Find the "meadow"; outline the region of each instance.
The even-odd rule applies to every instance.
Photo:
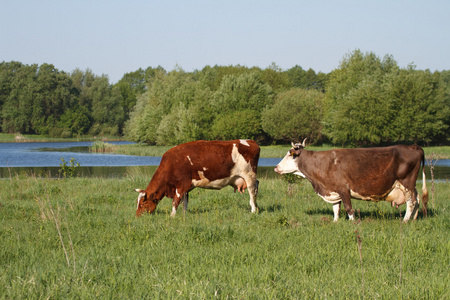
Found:
[[[195,189],[191,192],[188,212],[184,213],[181,204],[175,217],[170,217],[171,199],[164,198],[154,213],[135,218],[137,194],[132,189],[146,187],[151,175],[137,172],[120,179],[84,178],[50,179],[26,175],[18,175],[1,181],[0,200],[0,299],[96,299],[100,298],[145,299],[405,299],[449,299],[449,230],[450,182],[437,182],[434,199],[430,199],[428,217],[419,216],[415,222],[402,223],[405,206],[397,210],[385,202],[371,203],[353,200],[353,207],[361,213],[357,221],[349,221],[342,209],[339,222],[333,223],[332,207],[317,196],[309,183],[303,180],[291,184],[279,177],[261,175],[258,199],[259,213],[251,215],[248,194],[235,194],[231,188],[215,191]]]

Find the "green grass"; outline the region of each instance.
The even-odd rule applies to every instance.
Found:
[[[117,150],[117,145],[101,141],[96,141],[92,143],[93,144],[89,147],[89,151],[91,152],[100,153],[108,153],[113,152]]]
[[[277,157],[281,158],[284,157],[291,147],[291,145],[273,145],[269,146],[261,146],[261,151],[260,156],[263,157]],[[318,151],[324,151],[336,148],[328,145],[323,145],[325,146],[307,146],[307,150]]]
[[[439,159],[450,159],[450,146],[434,146],[432,147],[424,147],[425,156],[427,157],[431,155],[431,154],[435,154],[437,155]]]
[[[161,156],[168,150],[174,146],[151,146],[144,144],[127,144],[125,145],[119,145],[115,148],[114,152],[120,154],[132,155],[141,156]]]
[[[159,205],[155,214],[134,218],[137,194],[132,189],[146,187],[151,174],[135,174],[121,179],[75,178],[61,180],[37,178],[30,176],[14,177],[2,180],[0,192],[0,299],[64,299],[68,298],[181,299],[364,299],[449,299],[449,227],[450,183],[437,183],[436,200],[430,204],[429,217],[402,225],[399,212],[387,203],[370,203],[353,200],[354,208],[361,211],[361,224],[345,219],[345,212],[341,211],[341,221],[333,223],[332,207],[317,196],[308,182],[302,181],[288,189],[288,184],[280,178],[268,178],[261,175],[258,201],[261,212],[251,215],[248,194],[234,194],[231,188],[215,191],[195,189],[190,194],[189,212],[184,214],[181,205],[175,218],[170,218],[171,200],[166,198]],[[356,230],[361,237],[362,269],[357,247]]]

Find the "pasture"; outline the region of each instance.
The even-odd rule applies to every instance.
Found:
[[[234,194],[230,187],[217,191],[195,189],[190,194],[189,212],[184,214],[181,204],[175,218],[170,218],[171,199],[164,198],[154,214],[135,219],[137,193],[132,189],[147,187],[151,174],[132,174],[120,179],[84,178],[52,179],[24,175],[2,180],[0,194],[0,299],[59,299],[76,298],[87,299],[110,298],[133,299],[425,299],[449,299],[449,236],[450,182],[437,182],[434,202],[430,196],[428,219],[423,219],[421,212],[417,221],[405,224],[401,222],[405,207],[398,211],[385,202],[371,203],[356,200],[352,202],[355,209],[360,209],[360,222],[347,220],[342,208],[339,222],[333,223],[332,207],[317,196],[308,182],[304,180],[291,185],[279,177],[260,176],[258,202],[261,212],[251,215],[248,194]]]

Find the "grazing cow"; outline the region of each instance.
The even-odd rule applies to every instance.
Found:
[[[337,149],[326,151],[311,151],[305,150],[305,140],[301,143],[292,143],[292,147],[280,163],[276,166],[275,171],[281,174],[288,173],[293,173],[309,180],[317,194],[327,202],[333,204],[334,221],[338,220],[341,201],[343,203],[350,220],[354,220],[354,211],[351,204],[351,198],[372,201],[379,201],[383,200],[392,202],[392,207],[407,203],[407,208],[404,218],[405,223],[412,217],[416,220],[419,206],[419,199],[415,185],[420,167],[424,165],[424,153],[422,148],[416,145],[410,146],[403,145],[375,148]],[[425,174],[423,169],[423,183],[422,194],[424,215],[426,215],[426,208],[428,197]]]
[[[257,175],[257,167],[260,151],[258,144],[254,140],[240,140],[227,141],[195,141],[179,145],[167,151],[162,157],[161,163],[152,178],[146,190],[136,189],[139,193],[137,204],[136,216],[140,216],[145,211],[152,213],[161,199],[165,196],[173,199],[171,216],[175,215],[179,202],[183,201],[185,211],[187,208],[189,191],[197,187],[208,189],[220,189],[229,185],[241,192],[248,188],[252,213],[257,211],[256,199],[258,186]]]

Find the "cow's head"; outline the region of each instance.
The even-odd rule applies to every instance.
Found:
[[[139,216],[146,211],[150,213],[151,213],[156,209],[157,203],[156,198],[155,200],[154,194],[150,194],[150,195],[144,190],[139,189],[135,189],[135,191],[139,193],[138,199],[137,200],[137,204],[136,217],[140,217]]]
[[[290,143],[292,144],[292,148],[288,151],[286,155],[282,160],[276,167],[274,171],[280,174],[284,174],[291,173],[304,177],[305,177],[303,173],[299,170],[297,159],[301,154],[302,151],[305,147],[306,138],[305,138],[302,143]]]

